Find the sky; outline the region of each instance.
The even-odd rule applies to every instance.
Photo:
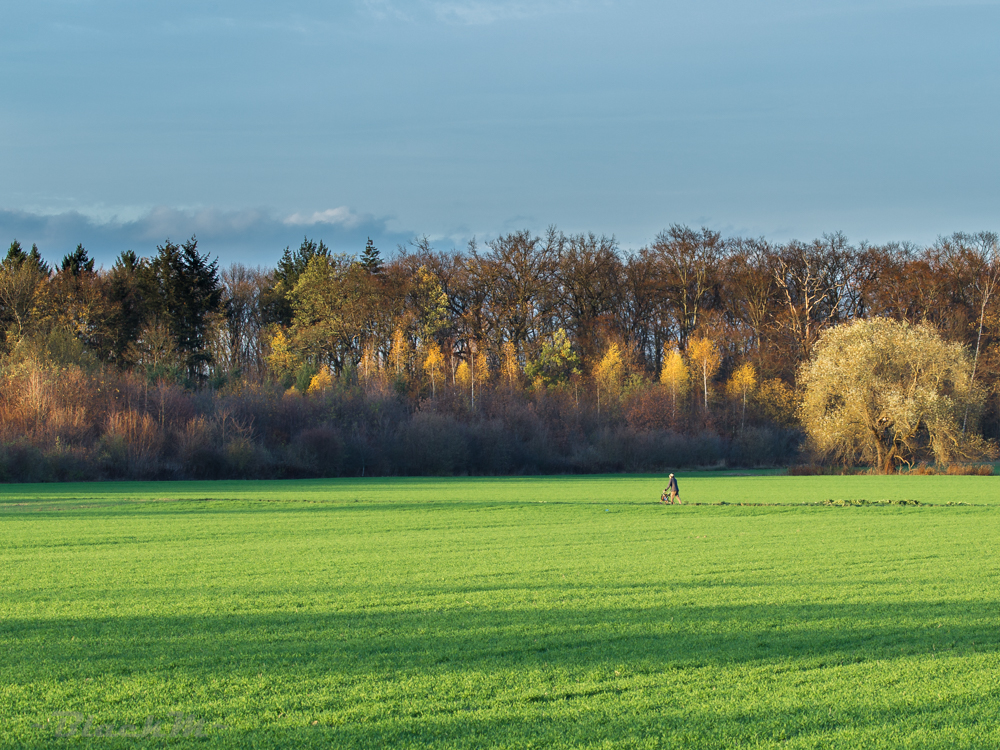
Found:
[[[625,252],[639,248],[674,223],[784,242],[842,230],[852,241],[929,243],[955,231],[1000,230],[1000,44],[1000,2],[793,0],[621,0],[341,0],[337,1],[181,0],[0,0],[0,243],[36,244],[50,262],[82,243],[104,266],[125,248],[147,256],[165,241],[192,237],[221,263],[275,264],[285,246],[320,237],[336,251],[360,254],[369,236],[385,254],[424,235],[436,249],[449,250],[521,229],[614,235]]]

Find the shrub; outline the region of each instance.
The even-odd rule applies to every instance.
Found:
[[[48,462],[41,450],[22,439],[3,445],[0,449],[0,479],[5,482],[39,482],[49,480],[50,476]]]
[[[952,464],[947,467],[946,475],[953,475],[993,476],[995,467],[991,464]]]
[[[291,472],[301,475],[321,477],[338,476],[342,470],[344,442],[338,431],[328,424],[316,427],[305,429],[296,437],[289,452]]]
[[[433,412],[418,412],[401,430],[399,470],[407,475],[445,475],[469,472],[469,436],[465,427],[452,416]]]
[[[827,475],[832,473],[829,467],[820,466],[820,465],[811,464],[809,465],[798,465],[788,467],[787,472],[788,476],[814,476]]]

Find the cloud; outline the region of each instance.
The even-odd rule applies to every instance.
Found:
[[[517,3],[476,2],[433,2],[433,9],[437,18],[443,21],[467,25],[487,25],[503,20],[520,20],[538,14],[540,9],[533,5]]]
[[[380,21],[390,20],[412,22],[413,18],[399,7],[399,3],[389,0],[363,0],[362,4],[365,11],[371,16]]]
[[[429,19],[448,24],[472,26],[481,26],[509,20],[524,20],[546,15],[584,12],[595,7],[608,5],[607,0],[535,0],[531,2],[514,0],[363,0],[363,6],[367,13],[378,20],[391,20],[411,22]]]
[[[171,207],[155,207],[132,219],[122,220],[117,217],[101,219],[76,211],[48,213],[0,209],[0,243],[6,244],[17,238],[25,247],[36,243],[47,261],[56,262],[81,242],[99,263],[109,267],[122,251],[131,249],[141,255],[152,255],[165,240],[179,242],[197,236],[200,249],[219,259],[221,265],[237,262],[251,264],[274,265],[286,246],[297,246],[305,236],[324,241],[334,252],[361,253],[369,236],[385,255],[398,245],[407,243],[416,234],[390,229],[389,218],[359,213],[346,206],[321,211],[281,216],[267,209],[224,210],[215,208],[186,209]]]
[[[285,223],[294,226],[305,226],[321,224],[338,225],[348,228],[354,228],[368,221],[373,221],[374,217],[361,215],[344,206],[315,212],[308,216],[296,213],[285,219]]]

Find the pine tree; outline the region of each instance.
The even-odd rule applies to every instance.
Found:
[[[317,256],[329,257],[330,251],[323,241],[316,242],[306,236],[296,251],[292,251],[286,246],[274,272],[274,284],[261,295],[262,318],[265,323],[277,323],[284,327],[290,327],[294,314],[291,303],[290,294],[312,259]]]
[[[78,277],[85,273],[93,273],[95,261],[89,257],[87,252],[82,244],[78,244],[74,252],[64,256],[59,270],[62,273],[68,273],[75,277]]]
[[[193,380],[205,376],[204,368],[211,360],[211,355],[207,350],[206,336],[211,314],[220,311],[222,292],[218,276],[218,263],[197,251],[197,239],[193,237],[180,246],[168,241],[158,248],[158,254],[151,264],[151,272],[158,296],[158,312],[166,321],[175,339],[178,350],[185,358],[189,378]]]
[[[105,359],[121,366],[131,365],[128,355],[130,345],[138,339],[150,312],[149,297],[146,293],[150,288],[148,276],[148,264],[131,250],[121,252],[107,277],[107,296],[111,312],[106,322],[107,338],[104,343],[102,355]]]
[[[372,274],[381,274],[383,271],[383,262],[381,258],[379,250],[375,247],[373,241],[369,237],[364,251],[359,262],[359,264]]]
[[[36,244],[32,244],[32,248],[29,253],[25,253],[19,241],[15,239],[10,245],[7,256],[3,262],[6,265],[20,265],[25,262],[29,263],[31,268],[42,278],[46,278],[50,275],[51,269],[42,259]]]

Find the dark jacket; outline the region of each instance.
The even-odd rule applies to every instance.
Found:
[[[676,477],[671,477],[668,486],[668,490],[676,494],[679,494],[679,489]]]

